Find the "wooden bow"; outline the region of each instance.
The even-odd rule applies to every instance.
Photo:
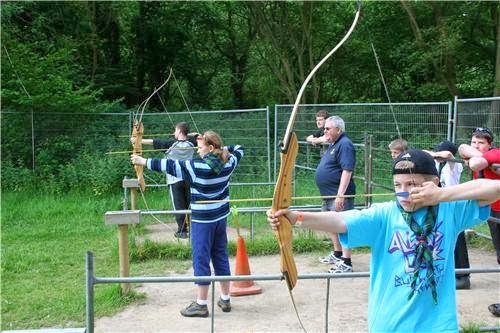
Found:
[[[305,80],[301,87],[294,103],[281,148],[280,156],[281,164],[274,192],[271,210],[275,212],[280,209],[288,208],[291,204],[292,190],[292,181],[296,158],[298,150],[298,146],[296,134],[292,132],[293,127],[300,103],[307,85],[317,71],[326,60],[337,51],[338,48],[349,38],[357,23],[360,13],[361,7],[359,1],[357,11],[349,30],[340,42],[314,67]],[[277,239],[279,244],[281,257],[280,268],[289,290],[292,302],[300,324],[305,331],[300,318],[293,297],[292,290],[295,286],[297,282],[297,271],[293,255],[292,244],[292,229],[291,224],[283,215],[278,218],[280,223],[275,233]]]
[[[144,127],[142,121],[136,120],[135,119],[133,127],[132,136],[135,140],[133,145],[133,149],[132,154],[142,156],[142,140],[144,133]],[[135,164],[134,167],[139,185],[142,192],[144,192],[146,187],[144,178],[143,173],[143,166]]]
[[[274,212],[280,209],[288,208],[291,204],[293,171],[298,150],[298,145],[296,135],[292,131],[296,116],[298,112],[299,105],[307,85],[317,71],[329,57],[335,53],[345,41],[349,38],[357,23],[360,13],[361,6],[359,2],[357,12],[349,30],[340,42],[316,65],[306,78],[301,87],[294,103],[281,148],[280,157],[281,162],[280,169],[274,192],[273,201],[271,209]],[[290,222],[284,217],[279,217],[280,223],[275,233],[280,246],[281,258],[281,270],[287,283],[289,290],[293,289],[297,281],[297,272],[293,256],[292,247],[292,230]]]
[[[168,83],[173,73],[173,69],[171,69],[168,77],[163,84],[156,88],[154,90],[139,106],[135,115],[134,120],[132,135],[135,140],[132,153],[134,155],[142,156],[142,139],[144,135],[144,127],[142,121],[142,117],[150,99]],[[134,167],[141,191],[144,192],[146,188],[143,172],[143,166],[139,165],[134,165]]]

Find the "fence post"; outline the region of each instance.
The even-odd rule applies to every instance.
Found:
[[[125,211],[109,212],[105,212],[105,223],[109,225],[118,225],[119,259],[119,265],[120,277],[129,277],[130,266],[129,259],[128,234],[128,224],[138,224],[140,221],[140,212],[136,210],[129,210],[131,211],[123,210]],[[125,295],[129,293],[131,288],[129,283],[122,283],[121,286],[122,294]]]
[[[271,159],[270,144],[271,139],[270,134],[270,119],[269,106],[266,106],[266,121],[267,141],[267,156],[268,164],[267,162],[268,174],[268,182],[271,182]]]
[[[372,185],[372,149],[373,141],[372,143],[373,136],[368,134],[365,131],[364,140],[364,166],[365,164],[364,173],[365,173],[364,180],[364,193],[366,194],[365,199],[365,207],[367,208],[371,206],[373,197],[371,196],[373,188]]]
[[[457,102],[458,96],[454,96],[454,100],[453,109],[452,114],[453,112],[453,127],[451,135],[451,141],[454,142],[455,142],[456,138],[456,132],[457,114]]]
[[[454,112],[452,104],[452,102],[448,102],[448,113],[447,136],[447,140],[453,142],[453,137],[455,130]]]
[[[86,257],[86,333],[94,333],[94,307],[93,309],[94,295],[93,283],[94,275],[94,264],[93,253],[87,250]]]
[[[373,201],[373,197],[371,195],[373,191],[373,184],[372,186],[373,174],[373,135],[369,134],[367,138],[368,164],[367,172],[365,175],[367,182],[368,186],[367,190],[367,194],[371,194],[367,198],[367,208],[370,207]]]

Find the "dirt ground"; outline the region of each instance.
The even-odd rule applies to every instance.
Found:
[[[130,306],[114,316],[100,318],[95,321],[95,332],[109,333],[114,332],[211,332],[211,318],[186,318],[181,316],[179,311],[195,299],[195,286],[191,283],[143,284],[135,289],[147,295],[147,299],[143,304]],[[258,281],[263,290],[260,295],[232,297],[232,312],[224,313],[215,305],[214,327],[216,332],[302,332],[289,297],[285,282],[273,281]],[[368,278],[331,279],[328,317],[328,332],[367,332],[367,322]],[[500,286],[498,274],[474,274],[471,278],[471,290],[457,290],[457,299],[460,324],[465,325],[473,323],[483,326],[500,326],[500,320],[489,313],[487,309],[488,305],[500,301]],[[325,332],[326,280],[299,280],[293,292],[300,316],[307,332]],[[279,256],[249,257],[252,274],[262,275],[279,274]],[[295,255],[299,274],[325,272],[329,266],[318,262],[317,257],[312,255]],[[496,263],[494,254],[474,249],[468,251],[472,267],[490,267]],[[369,271],[370,254],[353,255],[353,265],[356,272]],[[152,227],[150,239],[165,239],[172,232],[156,227]],[[234,270],[235,258],[230,258],[232,271]],[[229,237],[234,239],[234,230],[229,230]],[[190,270],[184,274],[191,277],[194,273]],[[217,286],[215,300],[220,295]],[[165,275],[171,275],[166,266]],[[211,303],[208,309],[211,313]]]

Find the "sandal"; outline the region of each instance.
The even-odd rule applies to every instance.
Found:
[[[500,303],[496,303],[488,306],[488,309],[494,316],[499,317],[500,317]]]

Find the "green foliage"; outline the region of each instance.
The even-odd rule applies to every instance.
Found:
[[[29,190],[33,188],[36,182],[36,178],[33,172],[26,168],[21,168],[13,165],[12,161],[7,160],[1,162],[1,182],[3,191],[7,190],[17,192]]]
[[[478,324],[468,324],[468,325],[461,327],[460,332],[463,333],[477,333],[481,332],[480,327],[482,326]]]
[[[192,109],[213,109],[255,107],[293,101],[296,91],[308,72],[344,34],[354,14],[355,4],[351,2],[212,2],[11,2],[2,3],[2,77],[1,88],[2,110],[2,162],[7,162],[9,167],[31,168],[35,165],[37,178],[60,191],[90,182],[79,180],[79,169],[65,166],[79,160],[95,162],[103,158],[93,154],[98,150],[116,150],[118,144],[108,137],[128,132],[119,126],[99,132],[100,124],[95,118],[80,118],[79,113],[124,112],[134,109],[155,88],[165,81],[172,67],[175,75],[160,93],[150,100],[148,111],[159,112]],[[496,47],[496,3],[478,2],[405,2],[412,10],[419,30],[413,27],[402,3],[363,2],[363,15],[353,35],[322,68],[306,90],[306,102],[382,102],[386,100],[371,45],[375,47],[393,102],[451,100],[454,94],[477,97],[491,94],[494,87]],[[123,170],[112,159],[104,158],[112,163],[107,171],[102,165],[93,166],[103,184],[90,184],[97,194],[105,193],[119,176],[109,174]],[[261,175],[262,170],[255,166],[267,163],[267,156],[259,155],[248,169],[248,173]],[[380,120],[377,112],[352,119],[361,123]],[[396,133],[392,127],[381,134],[380,141],[388,140]],[[48,113],[61,113],[59,117],[48,120],[42,116]],[[263,134],[255,132],[241,136],[248,140]],[[208,120],[204,128],[215,126]],[[354,130],[362,133],[364,124]],[[5,112],[16,112],[18,116],[10,116]],[[31,122],[35,134],[32,142]]]

